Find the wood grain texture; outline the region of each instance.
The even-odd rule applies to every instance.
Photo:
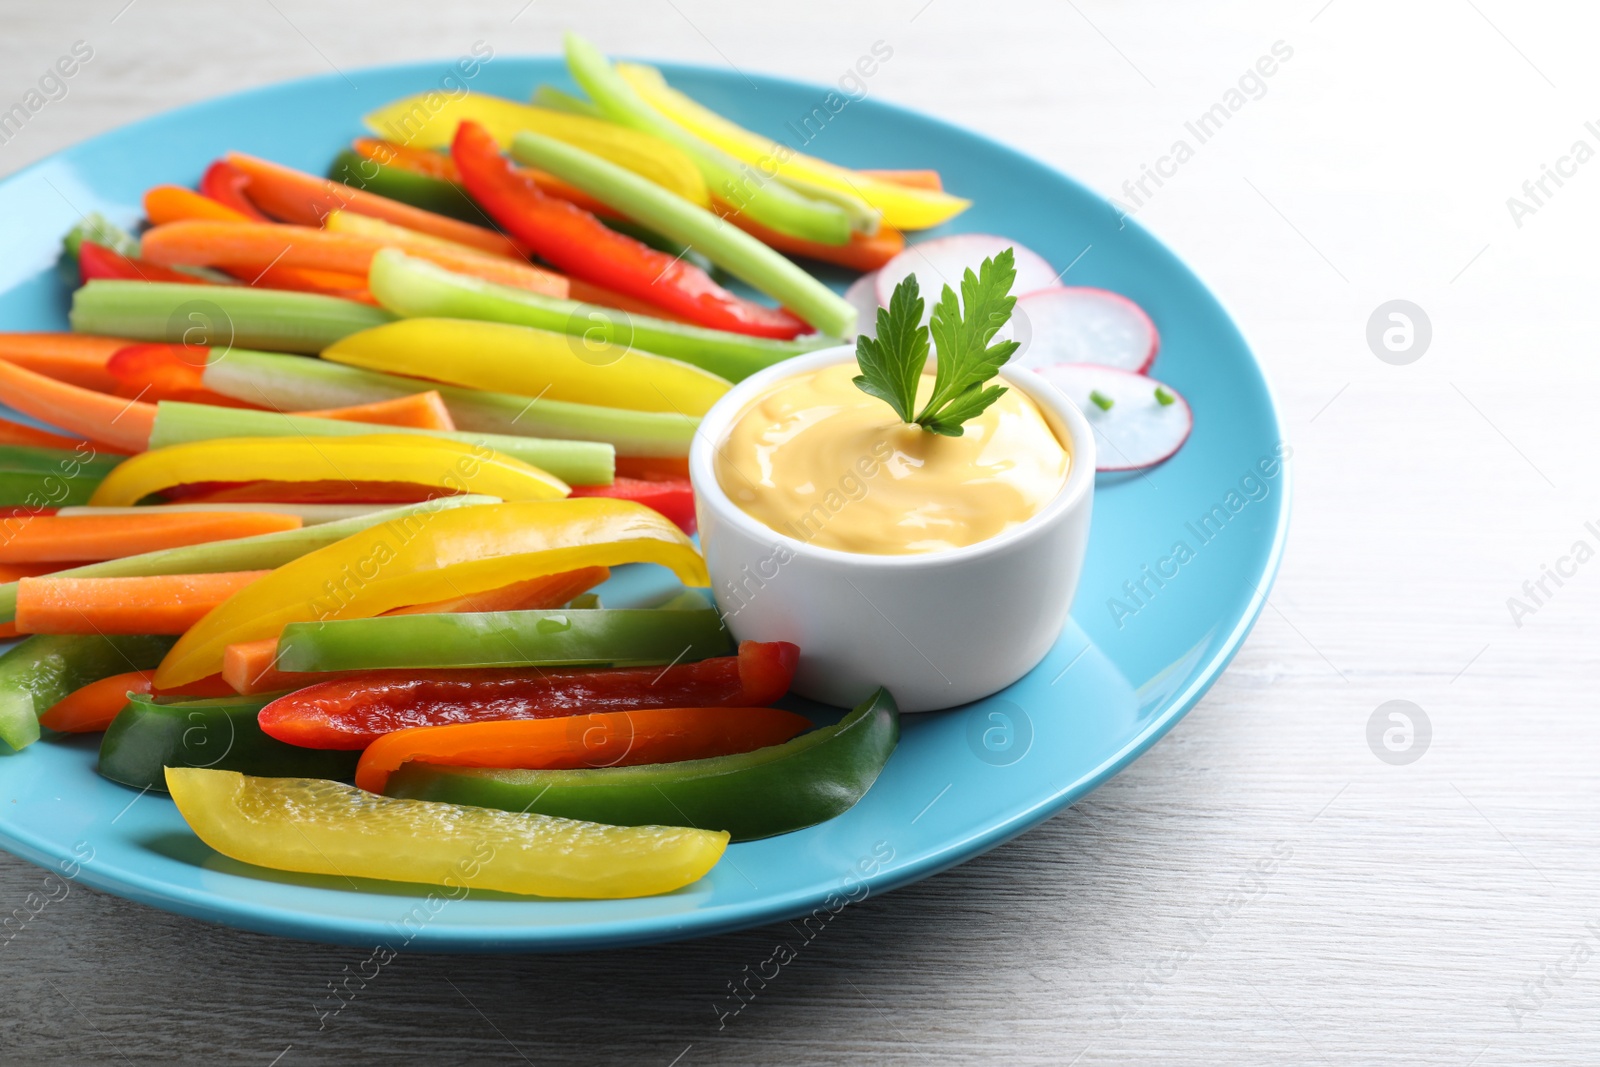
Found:
[[[1596,683],[1600,564],[1588,564],[1516,626],[1505,603],[1597,521],[1594,232],[1600,219],[1600,164],[1577,166],[1516,223],[1506,201],[1592,134],[1594,10],[1559,4],[1380,5],[1366,0],[1231,0],[1210,4],[814,0],[781,8],[708,0],[464,4],[134,1],[38,5],[3,3],[0,105],[19,97],[75,39],[92,41],[96,57],[0,154],[5,173],[77,140],[167,107],[292,76],[456,52],[481,37],[503,52],[550,52],[569,25],[615,52],[681,58],[830,82],[879,38],[896,49],[871,91],[994,135],[1118,197],[1280,40],[1293,52],[1231,118],[1137,212],[1219,292],[1254,341],[1278,393],[1298,462],[1293,538],[1271,605],[1233,666],[1196,710],[1149,755],[1075,808],[977,862],[843,913],[738,1015],[718,1020],[728,987],[794,933],[782,926],[674,946],[566,957],[401,956],[338,1016],[320,1019],[314,1005],[365,953],[230,932],[77,888],[0,948],[0,983],[9,1004],[0,1053],[5,1063],[616,1062],[669,1064],[858,1062],[1575,1064],[1594,1062],[1600,940]],[[1368,316],[1394,297],[1421,304],[1434,325],[1431,349],[1410,367],[1380,363],[1364,341]],[[1368,716],[1390,698],[1417,701],[1435,728],[1430,750],[1409,767],[1380,763],[1364,740]],[[43,872],[0,855],[0,905],[26,898]]]

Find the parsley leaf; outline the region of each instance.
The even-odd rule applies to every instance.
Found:
[[[1013,252],[1010,248],[983,262],[976,274],[968,268],[962,277],[960,297],[946,284],[926,326],[921,321],[924,303],[914,274],[897,284],[888,308],[878,310],[877,341],[863,336],[857,341],[857,358],[862,374],[853,380],[864,392],[888,402],[903,421],[917,423],[926,431],[947,436],[963,436],[963,423],[980,414],[1006,392],[1004,385],[985,386],[1020,346],[1014,339],[992,344],[995,333],[1009,320],[1017,299],[1009,294],[1016,277]],[[932,392],[920,411],[913,416],[916,392],[928,356],[930,337],[938,356]]]
[[[903,422],[912,422],[916,391],[929,353],[929,330],[922,322],[925,304],[915,275],[910,275],[896,287],[888,308],[878,308],[876,326],[877,340],[861,334],[857,341],[857,361],[862,374],[853,379],[854,384],[865,392],[888,403]]]

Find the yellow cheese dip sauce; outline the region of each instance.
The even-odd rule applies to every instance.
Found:
[[[852,361],[783,380],[741,413],[715,455],[718,485],[742,510],[771,529],[809,544],[852,553],[898,555],[940,552],[985,541],[1029,519],[1045,507],[1065,484],[1071,459],[1036,404],[1014,385],[981,415],[965,424],[963,437],[943,437],[900,422],[887,404],[864,393],[852,383],[859,369]],[[925,374],[919,389],[919,405],[930,394],[934,377]]]

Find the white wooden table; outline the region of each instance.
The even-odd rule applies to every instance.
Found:
[[[231,932],[77,888],[3,947],[0,1062],[305,1063],[318,1061],[711,1063],[972,1060],[1059,1063],[1591,1063],[1600,1026],[1600,852],[1597,847],[1600,563],[1559,563],[1600,519],[1595,235],[1600,217],[1600,163],[1561,162],[1581,139],[1600,150],[1592,7],[1479,0],[1382,5],[1371,0],[1220,0],[1211,4],[813,0],[784,6],[690,0],[323,3],[253,0],[230,5],[148,0],[0,5],[0,109],[21,96],[77,40],[94,56],[0,153],[4,173],[84,137],[177,104],[287,77],[458,52],[482,38],[502,53],[552,51],[568,25],[610,49],[832,81],[876,40],[895,48],[870,91],[994,135],[1127,201],[1146,164],[1173,172],[1137,212],[1219,292],[1251,337],[1277,391],[1299,466],[1292,539],[1271,604],[1238,659],[1201,705],[1149,755],[1075,808],[980,861],[850,910],[723,1028],[713,1006],[783,931],[764,930],[634,951],[551,958],[401,957],[322,1030],[315,1005],[363,953]],[[1409,366],[1381,362],[1365,342],[1369,315],[1392,298],[1419,304],[1433,325],[1429,350]],[[1407,766],[1380,761],[1365,736],[1374,709],[1399,698],[1423,707],[1434,730],[1427,752]],[[1181,166],[1159,161],[1276,44],[1293,52]],[[0,904],[25,899],[44,872],[0,856]],[[1506,602],[1557,564],[1572,572],[1518,620]],[[1521,189],[1549,164],[1568,173],[1533,200]]]

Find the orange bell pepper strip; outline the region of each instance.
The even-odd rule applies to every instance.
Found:
[[[453,219],[337,182],[236,152],[226,156],[227,161],[248,176],[247,195],[259,208],[282,221],[307,226],[320,226],[328,214],[335,210],[349,210],[474,247],[491,254],[521,258],[518,250],[509,238],[493,230]]]
[[[15,624],[20,633],[82,634],[182,634],[229,597],[265,576],[270,571],[246,571],[211,574],[164,575],[131,577],[67,578],[48,576],[21,579],[18,583]]]
[[[669,567],[685,585],[708,587],[710,580],[703,561],[689,539],[666,518],[640,504],[601,497],[460,507],[398,519],[363,530],[282,565],[267,578],[231,598],[180,638],[157,669],[156,681],[159,686],[179,686],[221,670],[227,645],[277,636],[289,622],[373,617],[395,608],[494,589],[516,581],[590,567],[649,561]]]
[[[391,772],[410,761],[456,766],[516,769],[576,769],[677,762],[737,754],[784,743],[812,726],[807,718],[781,709],[704,707],[652,709],[535,719],[481,721],[404,729],[381,736],[365,749],[356,769],[356,786],[381,794]]]
[[[130,339],[71,333],[49,332],[0,333],[0,360],[73,385],[103,392],[112,392],[116,386],[116,380],[106,369],[107,362],[118,349],[138,342]]]
[[[154,691],[151,681],[154,672],[146,670],[113,675],[88,684],[74,691],[51,707],[40,718],[40,725],[59,732],[77,733],[104,731],[123,708],[132,694],[150,694],[173,697],[202,698],[232,696],[234,692],[221,679],[214,676],[175,691]]]
[[[383,248],[394,247],[448,269],[551,296],[566,297],[568,289],[565,278],[525,263],[469,249],[458,251],[436,244],[392,238],[379,239],[351,233],[338,233],[304,227],[273,224],[192,220],[157,226],[143,235],[142,249],[147,260],[167,266],[183,265],[265,270],[277,266],[339,272],[366,276],[373,256]]]
[[[77,561],[96,562],[185,546],[297,529],[303,524],[299,516],[268,512],[168,512],[153,510],[146,514],[91,514],[20,516],[0,521],[0,563],[67,563]]]
[[[939,171],[931,169],[861,169],[859,173],[881,180],[907,187],[939,192],[943,192],[942,178]]]

